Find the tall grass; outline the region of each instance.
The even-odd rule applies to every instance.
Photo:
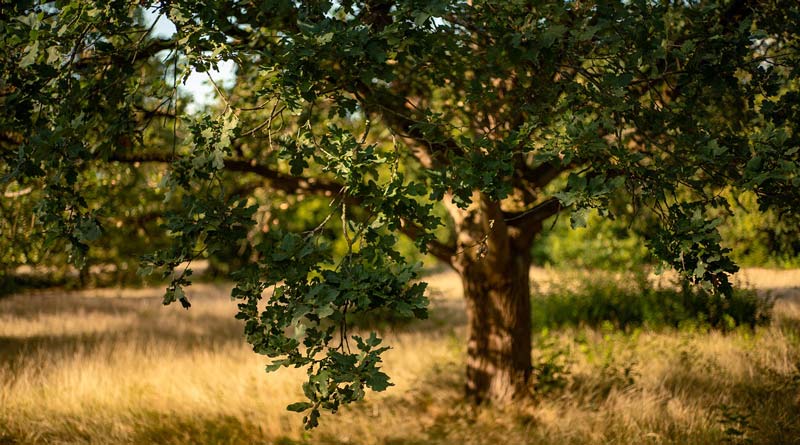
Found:
[[[791,444],[800,442],[800,295],[788,290],[775,304],[770,324],[738,327],[726,332],[691,327],[648,329],[648,323],[622,331],[611,324],[546,324],[534,334],[537,398],[528,404],[503,409],[488,407],[476,408],[462,402],[465,325],[456,276],[441,274],[431,277],[433,305],[430,320],[380,328],[393,349],[387,353],[385,369],[396,386],[334,416],[323,416],[321,427],[309,433],[302,430],[299,415],[285,411],[285,405],[300,399],[301,372],[263,373],[264,359],[252,353],[243,341],[225,286],[201,285],[193,289],[193,308],[188,311],[159,305],[159,289],[116,292],[20,295],[0,300],[0,443],[199,444],[476,444],[495,443],[518,444],[711,444],[726,443]]]

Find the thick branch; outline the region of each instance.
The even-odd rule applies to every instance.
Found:
[[[418,148],[411,151],[424,167],[429,168],[448,163],[447,153],[464,154],[462,149],[453,139],[449,137],[434,124],[413,117],[407,101],[404,97],[398,96],[383,88],[373,88],[361,83],[356,94],[363,108],[369,113],[379,116],[388,127],[403,137],[411,139],[417,143]],[[429,126],[433,129],[427,133],[422,130],[421,126]]]
[[[542,188],[546,186],[556,178],[563,172],[573,167],[571,166],[562,166],[555,163],[546,163],[533,167],[528,166],[522,158],[518,157],[515,163],[515,170],[511,180],[514,188],[520,192],[525,205],[529,205],[537,201]]]
[[[510,226],[521,228],[524,230],[536,231],[540,229],[543,221],[550,217],[559,213],[563,208],[560,202],[557,198],[551,197],[530,209],[522,212],[512,213],[504,213],[505,222]]]
[[[453,258],[456,254],[456,250],[455,247],[434,240],[426,243],[428,252],[451,267],[453,267]],[[410,239],[415,240],[419,238],[423,232],[423,229],[411,222],[405,219],[401,219],[401,232],[408,236]]]
[[[299,177],[286,174],[265,165],[250,161],[239,159],[226,159],[224,163],[224,169],[233,172],[253,173],[268,181],[270,186],[274,189],[290,193],[312,193],[328,195],[338,193],[342,190],[343,186],[332,181],[324,179]],[[174,161],[170,155],[159,153],[143,153],[134,155],[116,154],[111,155],[108,160],[128,164],[149,162],[168,163]]]
[[[154,39],[147,42],[145,46],[130,48],[128,52],[121,51],[114,54],[104,53],[97,54],[97,52],[93,50],[84,51],[72,64],[74,68],[79,70],[97,68],[112,64],[118,64],[131,65],[139,61],[145,61],[164,50],[175,50],[176,41],[172,39]]]
[[[527,167],[523,168],[524,179],[534,187],[540,189],[546,186],[563,172],[573,167],[571,166],[563,166],[548,162],[533,168]]]
[[[141,59],[145,59],[154,56],[159,52],[163,50],[171,50],[175,49],[176,40],[170,39],[154,39],[149,41],[147,45],[141,48],[137,49],[136,54],[136,58]]]
[[[271,186],[274,188],[288,192],[304,192],[329,194],[341,192],[343,186],[335,182],[329,180],[316,178],[309,178],[293,176],[280,172],[267,166],[250,161],[229,159],[225,161],[225,166],[226,170],[238,172],[247,172],[256,174],[269,181]]]
[[[316,178],[308,178],[292,176],[278,171],[267,166],[250,161],[238,159],[227,159],[224,163],[226,171],[236,172],[253,173],[268,181],[270,186],[274,189],[290,193],[309,193],[329,195],[336,194],[343,190],[343,186],[333,181]],[[134,155],[115,154],[109,157],[109,161],[131,164],[148,162],[165,163],[172,162],[172,158],[168,155],[160,153],[142,153]],[[427,243],[428,251],[434,256],[452,267],[452,257],[455,253],[455,248],[434,240]],[[401,218],[401,231],[413,240],[417,239],[424,230],[409,221]],[[357,197],[349,196],[345,200],[350,204],[359,205],[360,201]]]

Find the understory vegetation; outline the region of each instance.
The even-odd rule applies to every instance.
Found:
[[[564,269],[585,268],[598,268],[606,270],[634,270],[638,265],[646,264],[655,265],[658,261],[648,249],[649,236],[653,231],[653,215],[639,215],[638,219],[621,218],[611,219],[602,216],[597,212],[590,212],[587,227],[573,229],[568,218],[554,218],[533,248],[533,255],[536,263]],[[763,267],[787,269],[800,267],[800,242],[794,231],[796,225],[773,212],[759,212],[755,196],[750,193],[736,194],[729,192],[724,194],[730,206],[740,212],[731,214],[720,210],[718,216],[722,221],[719,227],[722,245],[731,249],[730,256],[740,267]],[[632,207],[624,210],[630,204],[616,203],[619,213],[632,212]]]
[[[302,370],[283,370],[264,376],[265,359],[254,354],[245,343],[225,284],[199,284],[191,288],[193,306],[189,311],[160,305],[161,288],[32,293],[0,299],[0,443],[271,444],[525,444],[796,444],[800,442],[800,279],[794,271],[761,277],[765,270],[749,274],[754,291],[740,291],[728,304],[717,301],[708,306],[698,294],[624,275],[577,273],[571,275],[534,268],[534,359],[536,400],[511,408],[473,407],[463,400],[466,322],[458,277],[448,272],[430,275],[432,305],[429,320],[375,322],[393,349],[386,353],[385,368],[396,386],[345,409],[311,433],[304,431],[298,414],[285,411],[287,405],[301,399]]]
[[[768,296],[759,297],[753,289],[736,289],[731,297],[715,294],[687,283],[656,286],[645,273],[625,274],[626,286],[620,286],[619,280],[601,276],[603,272],[575,274],[570,286],[559,284],[552,287],[544,298],[537,298],[532,300],[532,321],[536,328],[554,328],[585,325],[596,328],[607,324],[622,330],[629,331],[634,328],[690,327],[728,330],[744,325],[752,327],[769,324],[771,318],[772,302]]]

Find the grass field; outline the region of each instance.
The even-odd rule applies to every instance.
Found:
[[[37,443],[293,444],[297,443],[388,444],[800,444],[800,271],[749,270],[745,280],[763,292],[771,288],[776,299],[772,321],[767,327],[741,328],[725,333],[695,327],[619,330],[610,326],[562,328],[535,332],[539,396],[532,404],[505,409],[474,408],[462,402],[465,322],[457,277],[446,272],[431,276],[432,315],[430,320],[384,328],[383,334],[393,349],[386,353],[385,368],[395,386],[333,416],[323,414],[320,427],[310,433],[302,430],[300,415],[285,411],[285,405],[300,400],[300,374],[288,371],[264,374],[265,359],[252,353],[243,341],[226,285],[193,285],[191,310],[160,306],[160,289],[86,291],[82,293],[52,292],[11,296],[0,300],[0,444]],[[566,278],[538,269],[533,275],[546,294],[548,282]]]

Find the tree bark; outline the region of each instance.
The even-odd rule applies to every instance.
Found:
[[[466,301],[468,324],[468,346],[466,391],[468,396],[479,403],[486,401],[503,404],[529,396],[528,382],[531,372],[531,325],[529,279],[530,255],[526,252],[511,251],[512,257],[507,269],[497,268],[492,261],[482,261],[469,264],[460,272]]]
[[[466,301],[468,324],[468,347],[466,393],[468,397],[479,403],[484,402],[503,404],[526,397],[530,394],[528,385],[531,372],[531,324],[529,278],[531,259],[529,251],[534,234],[539,230],[523,230],[506,224],[499,202],[489,200],[486,196],[476,193],[469,208],[461,209],[451,203],[445,203],[454,219],[457,236],[458,253],[453,257],[453,265],[461,277]]]

